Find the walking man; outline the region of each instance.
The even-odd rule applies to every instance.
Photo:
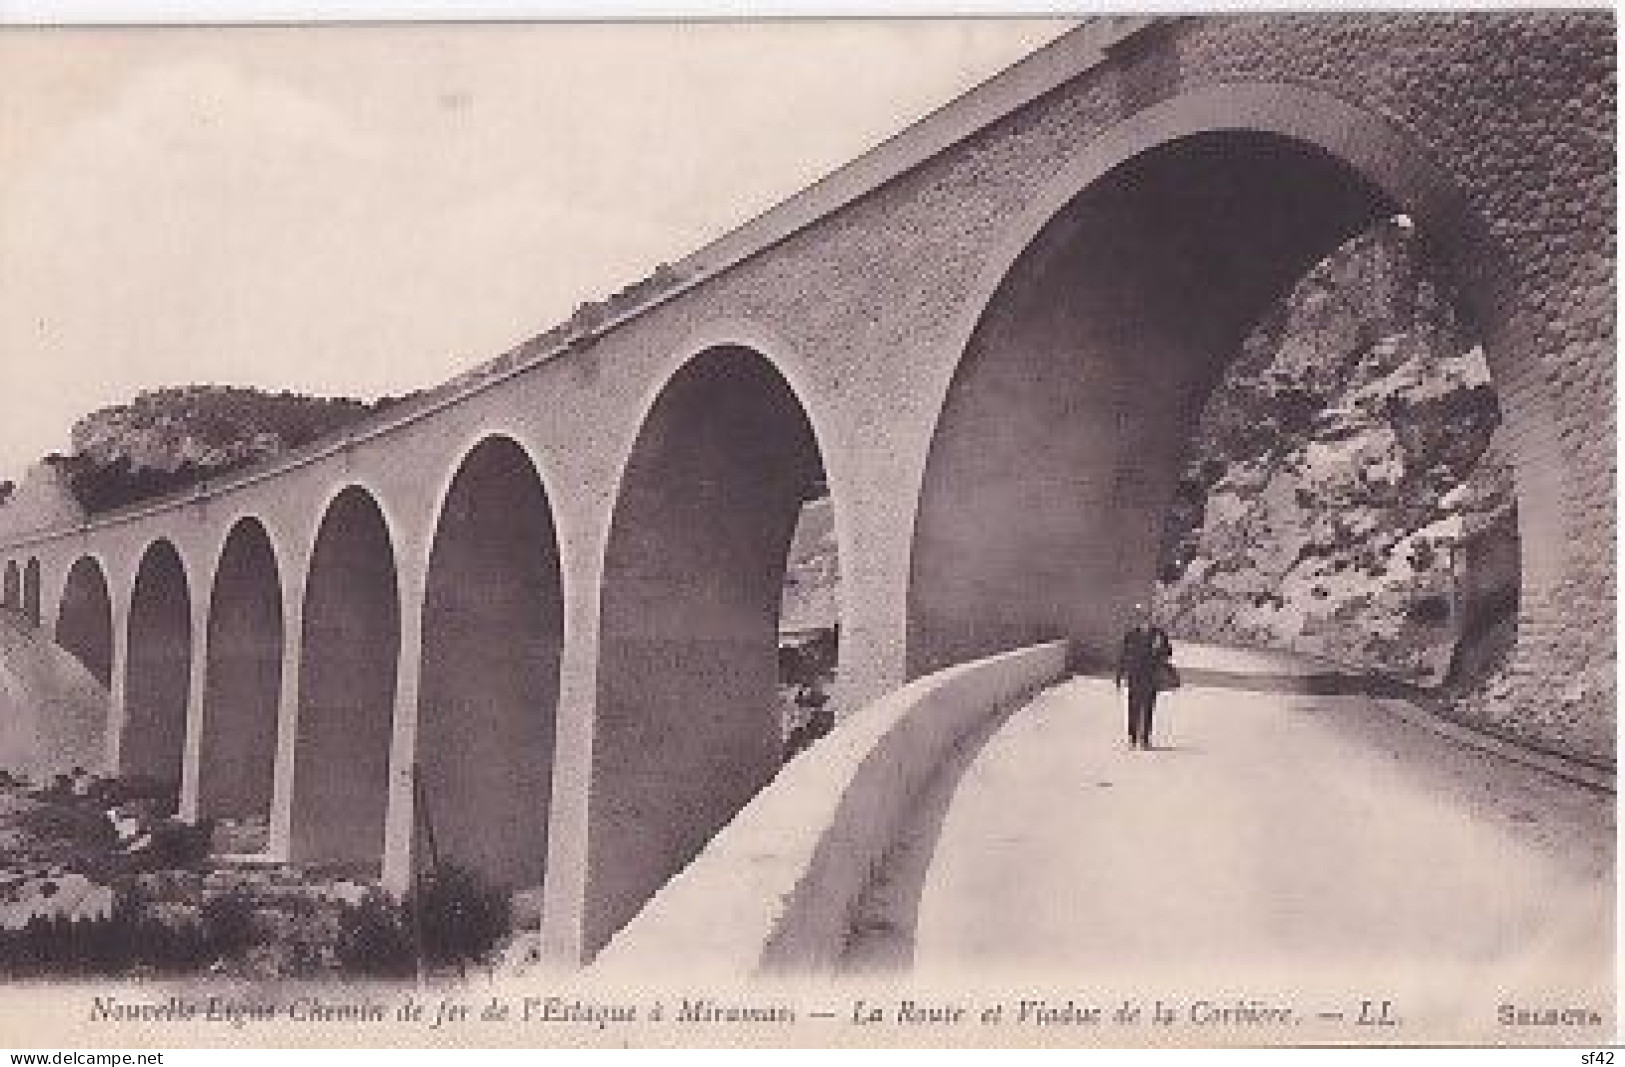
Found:
[[[1115,684],[1120,690],[1127,681],[1128,729],[1130,749],[1150,750],[1154,706],[1157,694],[1172,673],[1172,644],[1166,632],[1154,623],[1149,607],[1142,603],[1134,606],[1135,623],[1124,635],[1115,673]]]

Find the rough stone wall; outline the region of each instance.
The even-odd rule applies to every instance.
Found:
[[[1204,24],[1178,36],[1182,86],[1259,76],[1325,87],[1409,130],[1452,177],[1510,268],[1504,300],[1511,314],[1490,361],[1509,419],[1509,445],[1517,455],[1525,570],[1513,703],[1490,711],[1505,729],[1613,761],[1615,715],[1614,438],[1614,148],[1615,66],[1612,15],[1591,12],[1236,19]]]

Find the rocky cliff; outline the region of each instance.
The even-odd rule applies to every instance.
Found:
[[[821,630],[833,629],[840,619],[837,592],[839,581],[839,565],[832,506],[829,498],[824,496],[803,506],[788,556],[779,619],[780,634],[806,635]]]
[[[47,458],[60,473],[81,505],[93,514],[185,488],[205,478],[222,474],[303,446],[398,402],[394,397],[370,403],[344,398],[319,398],[288,392],[272,393],[250,388],[213,386],[193,386],[144,392],[128,403],[104,408],[82,418],[71,429],[72,454]]]
[[[1405,219],[1393,219],[1349,242],[1312,270],[1249,336],[1207,405],[1165,529],[1159,602],[1172,628],[1191,637],[1304,652],[1429,685],[1443,680],[1461,638],[1486,631],[1485,613],[1506,615],[1516,607],[1516,555],[1493,547],[1516,536],[1510,466],[1495,434],[1501,418],[1484,358],[1434,282],[1424,249]]]

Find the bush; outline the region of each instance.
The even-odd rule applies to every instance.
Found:
[[[510,908],[505,894],[484,884],[475,874],[457,865],[443,864],[424,874],[419,888],[397,903],[378,891],[343,910],[337,955],[341,966],[355,973],[378,977],[400,977],[413,973],[420,950],[425,967],[444,968],[480,961],[500,945],[510,931]]]
[[[246,951],[255,941],[253,924],[254,920],[255,904],[251,896],[243,889],[239,888],[207,900],[201,908],[201,920],[208,941],[213,951],[221,957],[235,957]]]
[[[16,825],[21,833],[36,840],[105,848],[114,845],[117,835],[104,811],[94,804],[80,802],[76,803],[47,803],[24,810],[16,816]]]
[[[341,914],[337,953],[341,966],[357,974],[378,977],[398,977],[411,974],[414,969],[414,956],[410,926],[400,905],[381,892],[372,892],[358,904],[346,906]]]
[[[1411,566],[1417,571],[1431,570],[1438,564],[1440,554],[1434,542],[1426,538],[1419,538],[1414,544],[1409,555]]]
[[[486,885],[472,872],[452,864],[443,864],[424,875],[419,893],[410,893],[402,904],[407,919],[419,925],[425,962],[431,965],[459,965],[480,960],[497,947],[510,931],[509,905],[506,895]]]
[[[164,921],[148,912],[151,903],[142,893],[133,890],[116,895],[110,916],[92,920],[36,917],[20,930],[0,930],[0,973],[11,978],[76,975],[116,975],[138,970],[174,972],[196,969],[212,960],[205,930],[201,924]]]
[[[136,775],[127,777],[102,779],[95,782],[89,795],[104,807],[120,806],[135,802],[147,802],[155,816],[173,816],[178,810],[179,788],[177,782],[145,776]]]
[[[151,864],[157,868],[188,868],[198,866],[209,856],[214,830],[213,820],[203,820],[196,824],[189,824],[171,820],[156,822],[151,828],[152,844],[148,853]]]
[[[1444,624],[1450,617],[1450,604],[1448,599],[1440,594],[1419,599],[1409,604],[1406,610],[1407,617],[1415,623],[1435,626]]]

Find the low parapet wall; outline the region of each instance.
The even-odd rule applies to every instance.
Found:
[[[1059,679],[1066,670],[1066,644],[1059,640],[953,666],[914,681],[852,715],[836,731],[796,759],[747,805],[688,867],[666,885],[600,954],[592,970],[607,977],[681,965],[687,972],[739,977],[766,972],[830,970],[844,949],[852,906],[864,891],[920,791],[959,740],[1006,706]]]

